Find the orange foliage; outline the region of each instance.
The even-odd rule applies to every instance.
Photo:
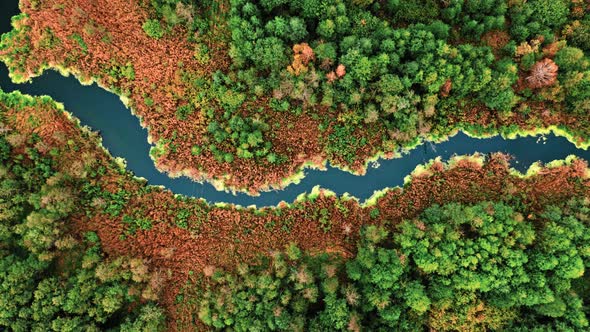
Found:
[[[450,201],[468,203],[484,200],[500,200],[519,192],[528,192],[523,204],[537,210],[548,204],[561,202],[575,195],[588,195],[589,181],[585,176],[588,164],[580,159],[567,166],[541,169],[537,175],[524,178],[509,174],[507,155],[495,154],[482,165],[470,160],[461,160],[452,167],[436,161],[419,177],[414,177],[408,185],[388,191],[371,206],[362,206],[355,200],[338,201],[335,197],[322,194],[314,201],[298,202],[292,207],[281,205],[281,214],[275,213],[275,208],[265,208],[259,213],[254,213],[253,209],[208,206],[201,200],[179,200],[169,191],[157,188],[143,189],[145,184],[127,175],[122,175],[114,168],[106,167],[106,174],[86,179],[108,191],[123,189],[133,194],[119,216],[113,217],[102,212],[103,202],[97,200],[85,208],[94,209],[94,213],[78,215],[70,221],[72,236],[80,238],[86,231],[96,231],[107,255],[129,255],[148,261],[148,271],[157,271],[150,279],[151,293],[143,294],[147,298],[153,298],[161,291],[160,301],[167,309],[170,316],[170,330],[174,330],[176,320],[189,322],[192,316],[176,308],[175,297],[188,280],[194,277],[190,271],[210,273],[217,268],[232,269],[240,262],[251,263],[261,254],[270,254],[293,242],[302,249],[312,252],[332,252],[348,257],[354,254],[359,228],[369,223],[379,224],[388,221],[392,226],[404,219],[412,219],[433,203],[442,204]],[[56,128],[67,128],[67,136],[79,149],[62,149],[60,154],[46,156],[54,159],[58,171],[67,172],[73,160],[92,159],[93,167],[110,165],[110,157],[105,151],[97,149],[97,137],[83,133],[62,113],[58,112],[48,104],[42,107],[30,107],[23,110],[6,109],[6,130],[19,132],[25,140],[34,133],[42,133],[51,120]],[[121,220],[123,215],[138,215],[153,222],[151,230],[138,230],[135,234],[121,237],[127,227]],[[182,209],[190,211],[185,229],[178,227],[175,212]],[[330,226],[327,232],[319,222],[317,213],[321,208],[328,211]],[[47,151],[60,144],[51,136],[43,135],[41,144],[46,145]],[[379,208],[379,218],[370,218],[370,210]],[[305,122],[299,130],[305,136]]]
[[[328,73],[327,72],[326,76],[328,83],[332,83],[337,80],[338,77],[334,71],[332,71]]]
[[[337,67],[335,72],[338,77],[338,78],[342,78],[346,73],[346,68],[343,64],[339,64]]]
[[[296,137],[305,136],[302,141],[288,136],[291,131],[279,130],[265,138],[271,141],[275,153],[289,157],[290,163],[277,165],[262,161],[236,158],[232,164],[217,161],[208,150],[197,156],[190,153],[193,145],[203,145],[207,124],[206,119],[195,104],[196,110],[185,120],[179,120],[175,115],[177,108],[198,91],[183,79],[184,75],[205,76],[217,70],[226,71],[230,63],[226,45],[221,45],[206,41],[212,61],[204,64],[196,60],[194,45],[186,41],[186,31],[179,25],[159,40],[152,39],[143,31],[142,24],[151,16],[141,0],[80,0],[65,3],[61,0],[46,0],[33,7],[29,1],[22,1],[21,10],[29,16],[18,24],[30,27],[22,31],[26,40],[31,40],[32,52],[18,62],[24,62],[25,68],[21,74],[27,78],[35,75],[41,67],[47,64],[51,67],[63,66],[83,79],[95,78],[102,85],[130,92],[130,102],[134,113],[140,117],[142,126],[147,127],[152,141],[156,142],[176,137],[174,141],[175,149],[168,149],[155,163],[159,170],[175,175],[182,173],[187,174],[196,180],[223,180],[226,186],[240,189],[247,188],[254,193],[267,189],[271,185],[279,187],[282,180],[297,171],[305,162],[322,154],[322,147],[318,142],[317,120],[289,116],[291,123],[284,123],[284,113],[270,112],[269,98],[261,97],[254,101],[246,101],[239,112],[248,117],[249,109],[263,108],[274,117],[269,123],[281,122],[281,129],[293,123],[305,125]],[[300,65],[295,64],[295,68],[301,72],[316,57],[307,43],[293,46]],[[120,77],[114,80],[109,71],[115,66],[132,65],[135,78]],[[41,41],[48,36],[48,30],[60,42],[50,48],[44,47]],[[74,33],[80,35],[87,46],[85,51],[73,37]],[[152,100],[154,106],[146,106],[145,97]],[[225,29],[221,23],[214,31]],[[221,109],[219,105],[212,104],[213,109]],[[223,4],[220,10],[229,10]]]
[[[160,301],[167,309],[170,318],[169,330],[175,330],[177,321],[192,323],[192,316],[176,307],[175,297],[189,280],[201,272],[210,274],[217,268],[232,269],[239,263],[251,263],[261,254],[269,255],[291,243],[296,243],[301,249],[312,252],[332,252],[347,257],[354,255],[359,229],[369,223],[381,224],[386,221],[392,226],[404,219],[412,219],[433,203],[443,204],[450,201],[472,203],[482,200],[500,200],[517,192],[528,192],[523,204],[537,210],[547,204],[561,202],[574,195],[588,195],[589,181],[585,176],[587,163],[578,160],[571,165],[541,170],[539,175],[523,178],[510,174],[506,155],[497,154],[491,156],[483,165],[469,160],[462,160],[452,167],[437,161],[402,189],[393,189],[377,200],[375,206],[362,206],[355,200],[338,201],[335,197],[321,194],[314,201],[296,202],[293,207],[282,205],[280,214],[275,212],[276,208],[265,208],[255,214],[253,209],[208,206],[202,200],[179,200],[169,191],[158,188],[144,189],[145,183],[135,180],[129,175],[121,175],[115,168],[107,167],[107,173],[87,180],[111,192],[121,188],[133,194],[119,216],[114,217],[102,212],[104,202],[96,201],[85,208],[94,209],[93,213],[76,216],[70,223],[71,235],[79,238],[87,231],[95,231],[100,237],[106,255],[129,255],[146,260],[149,271],[156,271],[150,279],[151,291],[143,295],[147,298],[153,298],[161,291]],[[46,126],[46,119],[51,119],[58,128],[68,128],[68,136],[79,149],[61,149],[63,153],[47,157],[55,159],[58,171],[65,171],[72,160],[79,160],[82,155],[91,155],[95,165],[109,166],[110,157],[106,152],[97,148],[97,138],[80,132],[65,115],[48,106],[21,110],[8,109],[5,126],[10,130],[18,131],[26,138]],[[122,222],[122,215],[139,215],[152,221],[152,228],[121,238],[127,226]],[[178,227],[175,212],[182,209],[190,211],[185,229]],[[328,232],[320,223],[317,212],[321,209],[328,210],[330,225]],[[49,136],[41,136],[48,149],[59,144]],[[370,218],[370,210],[379,208],[379,218]],[[27,121],[23,114],[41,119],[37,121]]]
[[[295,44],[293,47],[294,54],[294,58],[292,63],[287,69],[290,73],[297,76],[307,71],[307,66],[309,62],[315,60],[315,55],[312,48],[306,43],[299,44]]]
[[[508,44],[510,40],[510,36],[507,32],[503,31],[494,30],[488,32],[482,36],[482,41],[496,51],[501,49]]]

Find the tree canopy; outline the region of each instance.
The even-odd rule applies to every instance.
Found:
[[[484,202],[469,206],[454,203],[427,208],[417,219],[405,220],[391,229],[369,225],[362,232],[356,256],[348,261],[325,254],[308,256],[292,245],[254,267],[240,266],[236,274],[217,271],[210,277],[212,287],[203,295],[199,317],[204,323],[219,329],[296,331],[303,330],[329,330],[414,331],[430,329],[442,331],[520,330],[533,328],[580,331],[589,326],[582,300],[572,286],[572,281],[581,278],[590,262],[589,207],[588,202],[572,201],[565,207],[548,206],[543,213],[527,217],[504,203]]]

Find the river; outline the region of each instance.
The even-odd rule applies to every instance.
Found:
[[[103,139],[103,144],[113,156],[124,158],[127,162],[127,168],[136,175],[147,179],[149,184],[162,185],[178,194],[203,198],[212,203],[221,202],[238,204],[243,206],[252,205],[263,206],[276,205],[281,201],[292,202],[300,193],[309,192],[317,185],[339,194],[348,193],[362,200],[368,198],[377,190],[402,185],[404,177],[418,166],[438,156],[447,159],[454,155],[497,152],[504,152],[515,156],[511,166],[520,171],[524,171],[535,161],[548,162],[574,154],[587,160],[590,159],[590,151],[578,149],[565,138],[547,134],[543,140],[538,137],[530,137],[507,140],[498,136],[488,139],[475,139],[461,133],[442,143],[436,144],[427,143],[411,151],[402,158],[390,160],[379,160],[379,168],[369,168],[365,176],[356,176],[328,166],[327,171],[305,170],[305,178],[298,184],[289,185],[285,190],[266,192],[257,197],[240,194],[235,195],[217,190],[209,183],[199,184],[185,177],[173,179],[158,171],[149,156],[150,146],[147,142],[147,131],[139,126],[139,122],[115,95],[106,91],[94,84],[90,86],[83,86],[73,76],[63,77],[57,72],[50,70],[27,84],[13,84],[8,77],[8,72],[4,64],[0,62],[0,88],[7,92],[17,90],[34,96],[47,95],[64,104],[65,109],[79,118],[82,124],[99,131]],[[3,0],[0,4],[0,34],[10,30],[10,17],[18,13],[18,0]]]

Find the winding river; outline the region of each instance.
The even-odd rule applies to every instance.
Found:
[[[224,202],[238,204],[244,206],[251,205],[264,206],[275,205],[281,201],[292,202],[299,194],[310,191],[316,185],[329,189],[338,194],[348,193],[362,200],[371,196],[374,191],[403,184],[403,180],[417,165],[425,163],[438,156],[447,159],[456,154],[487,153],[501,151],[515,156],[512,166],[519,171],[524,171],[535,161],[547,162],[557,159],[563,159],[572,153],[590,161],[590,151],[578,149],[565,138],[548,135],[544,137],[530,137],[507,140],[498,136],[488,139],[475,139],[461,133],[442,143],[436,144],[427,143],[411,151],[402,158],[390,160],[379,160],[380,166],[376,168],[370,167],[365,176],[356,176],[329,166],[326,171],[305,170],[305,178],[298,184],[292,184],[283,190],[263,193],[257,197],[240,194],[235,195],[217,190],[209,183],[199,184],[185,177],[173,179],[158,171],[149,156],[150,146],[147,142],[147,131],[139,126],[139,121],[122,103],[117,96],[102,89],[95,84],[88,86],[81,85],[73,76],[65,77],[54,71],[48,71],[28,84],[15,85],[10,81],[6,67],[0,61],[0,88],[7,92],[18,90],[29,95],[47,95],[64,104],[65,109],[80,119],[81,123],[99,131],[103,139],[103,144],[113,156],[122,157],[127,160],[127,168],[136,175],[147,179],[150,184],[164,186],[175,193],[204,198],[210,202]],[[10,17],[19,13],[17,0],[3,0],[0,4],[0,34],[10,30]]]

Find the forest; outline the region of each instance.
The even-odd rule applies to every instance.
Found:
[[[363,229],[355,258],[345,262],[325,254],[313,256],[305,255],[294,245],[275,253],[263,263],[254,267],[239,266],[235,275],[216,271],[210,277],[212,284],[199,302],[199,319],[215,328],[232,327],[237,331],[266,330],[305,331],[420,331],[424,330],[449,331],[523,330],[572,331],[589,329],[582,298],[575,291],[584,284],[580,280],[588,263],[589,247],[587,227],[579,218],[588,219],[588,203],[574,200],[569,202],[565,210],[549,205],[536,223],[524,220],[523,215],[503,203],[482,202],[472,206],[451,203],[444,206],[432,205],[414,220],[405,220],[394,227],[391,235],[386,228],[370,226]]]
[[[51,67],[73,73],[84,81],[94,81],[125,98],[156,145],[150,153],[157,167],[173,176],[185,175],[200,181],[210,181],[221,189],[256,192],[283,187],[302,175],[302,167],[313,165],[322,168],[325,162],[362,175],[372,157],[399,157],[399,149],[413,147],[425,139],[442,140],[461,130],[478,137],[534,133],[547,128],[581,146],[589,145],[589,60],[590,20],[587,2],[580,0],[404,0],[373,1],[349,0],[259,1],[233,0],[229,1],[149,0],[119,1],[106,8],[85,0],[67,4],[61,0],[23,1],[22,14],[13,19],[14,30],[1,38],[0,57],[9,68],[13,80],[25,81]],[[127,30],[108,29],[123,24]],[[117,10],[128,15],[111,15]]]
[[[582,331],[588,329],[588,279],[584,269],[590,265],[590,172],[585,161],[573,157],[538,168],[524,176],[509,169],[506,155],[460,157],[446,164],[436,160],[416,171],[404,187],[388,189],[362,205],[354,198],[338,197],[325,190],[310,193],[289,204],[266,208],[206,204],[205,200],[180,196],[136,178],[102,148],[97,134],[85,128],[49,97],[30,97],[17,92],[0,94],[0,165],[0,304],[0,326],[15,331],[200,331],[204,330],[265,331],[359,331],[364,330],[437,331],[527,331],[531,330]]]
[[[0,331],[590,331],[590,277],[584,271],[590,264],[590,172],[587,161],[573,156],[546,164],[534,163],[525,174],[511,168],[511,157],[500,152],[432,159],[409,174],[403,186],[381,189],[365,201],[319,188],[271,208],[207,202],[206,197],[186,197],[136,176],[104,147],[99,133],[85,126],[50,96],[38,97],[0,90]],[[460,130],[476,136],[528,134],[550,130],[581,147],[590,147],[590,2],[583,0],[222,0],[20,0],[20,14],[12,18],[13,30],[0,37],[0,56],[14,82],[25,83],[52,68],[86,83],[94,82],[119,96],[149,132],[150,156],[160,171],[213,183],[217,188],[255,193],[287,186],[308,166],[332,165],[362,175],[373,157],[393,158],[427,140],[441,141]]]
[[[163,328],[165,320],[164,311],[156,305],[157,295],[150,283],[152,276],[144,259],[125,256],[107,257],[102,250],[99,236],[91,231],[75,234],[71,232],[69,223],[84,212],[76,208],[84,198],[80,193],[81,181],[70,175],[56,171],[54,158],[61,154],[57,146],[50,146],[36,133],[17,132],[0,137],[0,308],[0,326],[11,331],[99,331],[103,330],[132,331],[155,331]],[[6,118],[6,108],[39,107],[53,103],[50,99],[32,100],[20,99],[18,95],[6,95],[0,91],[0,118],[3,124]]]

